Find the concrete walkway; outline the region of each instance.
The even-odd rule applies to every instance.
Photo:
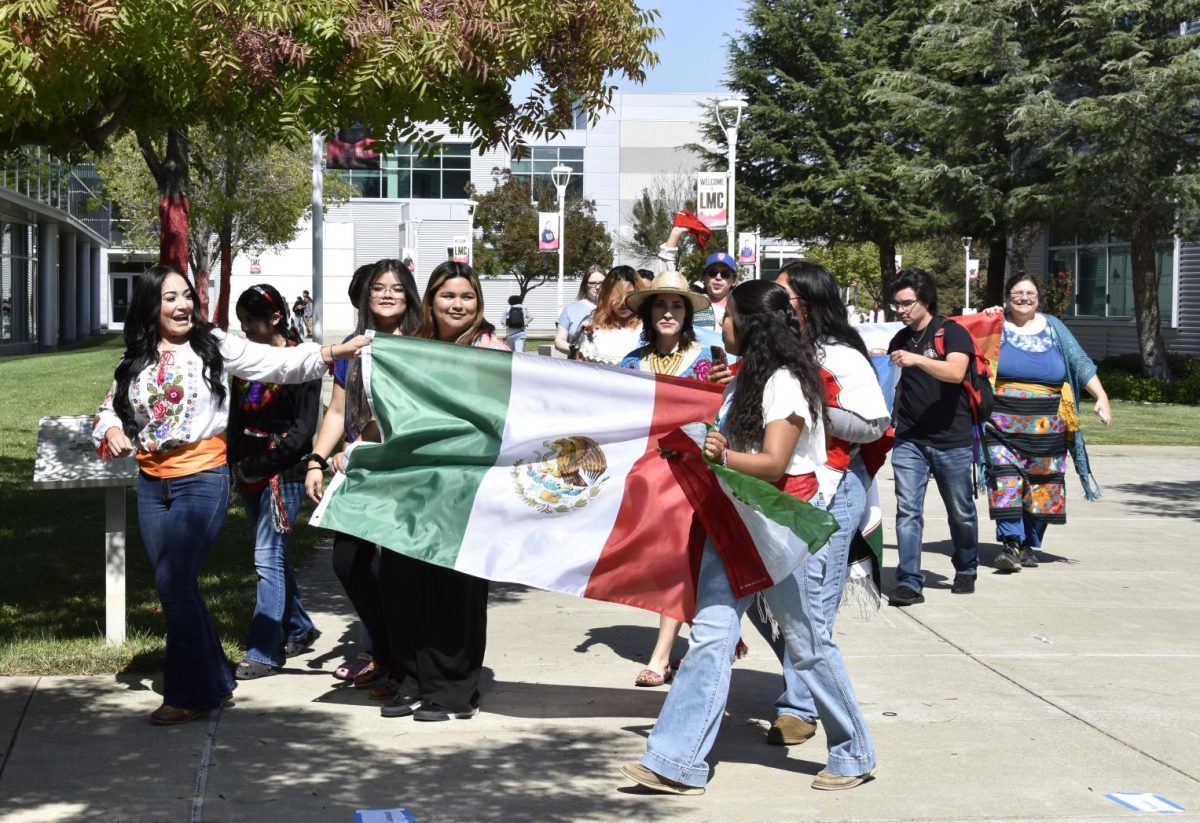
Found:
[[[313,653],[293,661],[285,675],[242,684],[235,702],[209,721],[168,729],[150,727],[146,716],[161,702],[154,679],[142,675],[0,679],[0,821],[224,821],[351,822],[356,809],[407,807],[418,821],[959,821],[1130,820],[1142,816],[1104,797],[1113,791],[1157,794],[1185,808],[1175,819],[1200,820],[1200,449],[1111,447],[1092,450],[1106,496],[1096,504],[1083,504],[1072,477],[1069,525],[1052,529],[1041,568],[1004,576],[983,568],[975,596],[952,595],[945,512],[932,488],[927,513],[927,603],[907,609],[886,608],[870,622],[843,612],[837,632],[879,753],[877,779],[853,791],[824,794],[808,787],[826,757],[823,736],[790,750],[764,745],[764,731],[781,681],[767,646],[746,626],[751,656],[735,665],[728,715],[712,758],[716,771],[705,796],[682,798],[640,793],[616,771],[621,762],[639,757],[665,692],[631,686],[655,636],[656,618],[635,610],[509,586],[494,587],[483,713],[471,721],[436,724],[381,719],[364,692],[342,687],[329,674],[352,647],[349,608],[323,558],[304,574],[305,601],[324,634]],[[885,508],[893,499],[890,473],[882,479]],[[990,565],[997,546],[985,539],[983,561]],[[895,564],[894,544],[889,542],[884,562]]]

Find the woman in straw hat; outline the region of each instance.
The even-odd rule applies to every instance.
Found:
[[[706,381],[713,364],[712,349],[697,342],[693,324],[694,313],[709,306],[710,300],[704,295],[691,291],[683,274],[677,271],[664,271],[655,277],[649,287],[629,294],[625,301],[629,309],[640,316],[645,344],[629,353],[621,362],[622,367],[666,375]],[[635,680],[635,685],[645,687],[660,686],[671,681],[675,672],[669,657],[681,626],[679,620],[661,616],[657,641],[646,667],[640,671]]]

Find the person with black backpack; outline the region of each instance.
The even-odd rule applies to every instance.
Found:
[[[958,594],[974,593],[978,563],[978,528],[974,492],[974,429],[970,396],[964,384],[976,347],[970,335],[958,324],[937,315],[937,287],[931,276],[921,269],[908,268],[901,271],[893,285],[892,308],[905,326],[889,343],[890,360],[902,370],[893,411],[896,438],[892,458],[897,501],[896,526],[899,561],[896,572],[897,587],[888,595],[891,606],[908,606],[924,602],[921,557],[925,492],[931,473],[946,507],[953,548],[952,562],[956,573],[951,592]]]
[[[513,295],[508,298],[509,307],[505,316],[506,341],[513,352],[523,352],[527,334],[527,328],[533,319],[533,315],[522,305],[522,297],[518,295]]]

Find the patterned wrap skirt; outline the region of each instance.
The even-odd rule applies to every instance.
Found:
[[[1061,387],[1040,387],[1022,383],[1020,387],[1007,386],[1000,380],[996,387],[992,414],[985,441],[991,465],[992,482],[989,491],[989,514],[994,521],[1021,521],[1026,515],[1046,523],[1059,524],[1066,522],[1064,475],[1067,446],[1067,425],[1060,413]]]

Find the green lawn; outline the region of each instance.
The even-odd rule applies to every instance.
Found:
[[[1120,401],[1112,401],[1113,420],[1111,426],[1105,427],[1094,414],[1091,402],[1083,402],[1080,409],[1087,445],[1200,445],[1200,406],[1154,404]]]
[[[5,573],[0,576],[0,675],[88,673],[153,670],[161,665],[164,624],[138,534],[134,494],[128,493],[127,585],[129,641],[120,647],[104,646],[103,492],[99,490],[38,491],[31,486],[38,419],[44,415],[91,414],[107,389],[122,348],[120,337],[110,336],[67,353],[0,359],[0,544]],[[201,582],[230,657],[238,660],[253,606],[255,581],[252,563],[253,537],[240,506],[234,506]],[[1089,444],[1194,445],[1200,428],[1200,407],[1114,403],[1114,425],[1106,429],[1097,422],[1088,403],[1083,405]],[[301,525],[292,538],[292,558],[299,566],[311,557],[319,531]]]
[[[136,500],[131,490],[127,496],[127,613],[129,641],[119,648],[104,645],[103,490],[34,490],[32,478],[38,419],[45,415],[92,414],[110,385],[112,372],[123,348],[120,336],[109,336],[66,353],[0,359],[0,546],[5,572],[0,578],[0,675],[87,673],[153,670],[160,667],[165,625],[137,529]],[[242,509],[235,505],[201,580],[205,596],[232,659],[239,659],[254,603],[253,536]],[[293,535],[291,557],[300,564],[311,556],[319,531],[302,526]]]

